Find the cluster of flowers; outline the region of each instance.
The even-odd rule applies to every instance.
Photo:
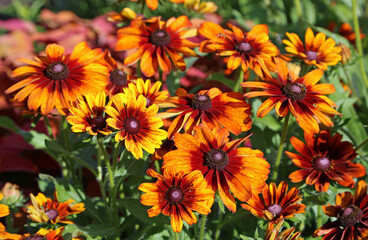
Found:
[[[57,191],[54,194],[54,199],[46,198],[44,194],[40,193],[36,197],[31,193],[31,200],[32,204],[28,208],[28,218],[37,223],[50,223],[54,225],[62,223],[63,224],[73,224],[73,222],[66,217],[73,214],[77,214],[85,210],[83,203],[76,203],[71,199],[65,202],[59,202],[57,195]],[[24,233],[26,234],[14,234],[6,232],[5,226],[0,222],[0,239],[9,240],[29,240],[33,239],[58,240],[63,240],[62,234],[65,228],[64,226],[56,228],[55,230],[51,229],[46,229],[42,228],[34,234]],[[9,215],[9,206],[0,203],[0,217],[3,217]],[[73,240],[82,240],[84,237],[73,237]],[[0,193],[0,201],[4,196],[4,194]]]
[[[328,66],[335,65],[341,60],[341,48],[335,45],[335,41],[322,33],[315,34],[308,27],[304,44],[296,33],[287,33],[288,39],[283,41],[290,56],[281,55],[279,50],[269,39],[267,25],[257,25],[247,33],[229,22],[227,30],[213,22],[205,22],[197,29],[192,27],[187,15],[165,21],[158,17],[147,19],[135,16],[128,26],[118,30],[115,51],[135,50],[124,59],[125,66],[137,63],[142,74],[150,79],[158,72],[167,75],[175,68],[183,71],[187,68],[183,57],[197,57],[194,47],[205,53],[215,52],[224,58],[229,70],[239,69],[241,76],[239,86],[251,89],[244,94],[237,92],[223,92],[216,87],[192,94],[181,88],[176,91],[176,96],[169,97],[168,91],[160,90],[163,82],[140,78],[126,73],[109,52],[101,49],[91,49],[86,42],[79,43],[70,54],[65,54],[64,48],[56,44],[47,45],[44,56],[39,56],[34,60],[18,59],[26,65],[13,70],[13,76],[23,78],[5,91],[9,94],[15,92],[14,102],[30,111],[46,115],[53,113],[64,115],[75,133],[87,132],[92,135],[115,135],[115,142],[124,142],[126,148],[136,159],[143,158],[143,149],[157,159],[163,158],[162,175],[151,169],[146,170],[148,175],[158,179],[155,183],[142,183],[138,188],[145,193],[141,197],[141,203],[153,207],[147,211],[150,218],[161,213],[171,216],[171,226],[176,233],[182,230],[184,219],[189,225],[197,222],[193,211],[206,215],[210,213],[217,191],[225,206],[232,212],[236,211],[235,197],[242,202],[241,206],[259,217],[269,221],[267,236],[271,239],[275,238],[281,227],[283,220],[305,211],[300,190],[294,187],[289,190],[286,182],[265,184],[270,172],[270,165],[260,150],[240,146],[249,136],[230,140],[230,133],[238,135],[251,129],[251,107],[244,98],[263,97],[267,98],[258,109],[257,116],[262,118],[274,108],[278,116],[288,118],[290,112],[305,133],[305,143],[295,137],[291,137],[291,143],[298,153],[286,152],[296,166],[301,169],[290,174],[289,178],[295,183],[304,181],[309,185],[314,185],[317,191],[327,191],[331,180],[350,188],[356,186],[353,178],[365,176],[366,171],[363,165],[351,162],[357,155],[352,143],[343,141],[340,134],[331,135],[328,130],[321,130],[320,124],[331,128],[333,124],[331,117],[340,114],[332,107],[338,107],[326,95],[335,92],[333,84],[318,84]],[[328,239],[368,235],[368,200],[366,183],[359,182],[355,196],[348,192],[339,194],[336,198],[336,206],[328,205],[323,208],[326,214],[339,219],[315,231],[316,236],[326,235],[324,239]],[[40,194],[36,197],[31,196],[33,206],[29,207],[29,217],[36,222],[70,222],[64,217],[84,210],[83,204],[59,203],[56,196],[51,200]],[[304,67],[299,76],[286,66],[291,56],[301,59]],[[250,67],[261,80],[257,81],[243,81],[243,72],[247,72]],[[57,239],[63,228],[50,232],[43,230],[37,233],[50,239]],[[279,234],[299,239],[300,233],[290,229]],[[23,239],[10,237],[2,225],[2,234],[10,239]],[[309,71],[311,65],[316,69]]]

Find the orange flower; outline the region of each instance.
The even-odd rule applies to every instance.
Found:
[[[272,222],[268,222],[268,223],[265,235],[265,240],[302,240],[304,239],[300,237],[301,233],[299,231],[295,232],[295,228],[293,227],[286,229],[281,232],[280,231],[284,221],[282,218],[276,225]]]
[[[342,23],[339,29],[338,28],[338,33],[345,38],[352,44],[355,45],[356,43],[356,36],[354,31],[349,23]],[[332,31],[334,31],[337,25],[337,24],[333,22],[329,24],[328,29]],[[362,39],[366,36],[365,35],[363,32],[362,34],[360,29],[360,38]]]
[[[101,60],[101,64],[103,64],[107,66],[109,70],[109,83],[107,84],[105,89],[107,94],[111,97],[112,96],[118,93],[122,93],[124,88],[127,88],[129,83],[134,82],[135,82],[136,78],[136,77],[130,74],[128,74],[121,68],[119,68],[117,63],[115,59],[111,57],[111,55],[109,51],[105,51],[103,60]]]
[[[27,78],[15,84],[6,90],[5,93],[10,93],[21,89],[14,97],[15,101],[21,102],[28,97],[28,108],[31,110],[36,110],[40,108],[41,113],[45,115],[49,113],[56,107],[61,114],[65,115],[70,104],[80,96],[89,93],[101,91],[107,84],[108,71],[106,66],[93,62],[103,55],[100,49],[92,50],[88,47],[86,41],[76,45],[71,55],[64,55],[64,48],[56,44],[49,44],[46,48],[46,56],[40,56],[34,61],[22,58],[18,60],[30,65],[17,68],[13,72],[13,77],[24,77]]]
[[[351,162],[357,155],[353,145],[346,141],[342,141],[342,135],[338,134],[331,136],[329,131],[323,130],[318,136],[305,132],[304,137],[305,135],[306,144],[294,137],[289,140],[293,146],[301,155],[285,151],[286,155],[291,158],[294,164],[301,169],[294,172],[288,175],[292,182],[300,182],[305,180],[307,185],[315,185],[315,190],[327,192],[330,180],[334,180],[343,186],[353,188],[355,184],[353,177],[361,177],[365,175],[366,171],[363,165]]]
[[[158,5],[158,0],[145,0],[147,6],[149,8],[152,10],[153,10],[157,9]],[[183,0],[170,0],[171,2],[176,3],[181,3],[185,1]],[[144,0],[131,0],[129,1],[135,2],[140,1],[138,2],[143,2]]]
[[[177,97],[168,98],[168,102],[172,103],[177,108],[170,109],[166,112],[158,114],[160,118],[166,118],[178,115],[174,120],[168,129],[169,139],[177,132],[178,132],[184,127],[186,133],[192,133],[193,127],[201,123],[202,123],[210,128],[219,127],[226,127],[231,132],[237,135],[251,128],[251,121],[250,117],[251,113],[251,106],[246,103],[241,93],[235,92],[222,93],[219,89],[215,88],[200,91],[196,94],[188,94],[184,89],[180,88],[176,91]]]
[[[131,9],[127,7],[125,7],[120,13],[112,12],[108,13],[107,18],[108,21],[113,22],[120,22],[129,21],[134,19],[137,18],[137,14]]]
[[[211,211],[211,207],[214,201],[214,192],[206,187],[207,186],[200,171],[193,171],[189,173],[179,172],[174,172],[174,168],[168,168],[163,172],[163,176],[150,169],[147,170],[147,174],[152,177],[158,178],[157,183],[142,183],[138,189],[146,193],[141,196],[141,203],[144,205],[153,207],[147,211],[150,218],[156,216],[162,212],[165,215],[170,216],[171,220],[171,225],[174,232],[181,232],[184,220],[191,225],[197,222],[196,217],[192,211],[195,211],[201,214],[208,215]]]
[[[156,82],[152,85],[151,80],[146,78],[145,82],[142,78],[138,78],[136,82],[137,83],[133,83],[129,84],[127,89],[124,89],[124,92],[127,93],[129,88],[129,90],[132,95],[136,97],[136,98],[140,95],[144,96],[146,99],[147,108],[153,104],[155,104],[159,107],[165,105],[165,101],[168,97],[169,92],[165,90],[161,91],[160,90],[162,83],[158,81]]]
[[[120,93],[112,97],[111,101],[106,108],[105,112],[112,117],[106,120],[109,126],[120,131],[115,136],[115,141],[118,142],[125,140],[125,146],[128,151],[132,152],[133,156],[138,159],[143,157],[143,149],[149,153],[154,153],[155,149],[161,146],[162,142],[167,136],[167,132],[159,128],[163,126],[162,120],[156,116],[158,109],[157,105],[154,104],[147,108],[147,102],[145,97],[139,94],[138,98],[131,94]]]
[[[44,194],[40,193],[35,197],[32,193],[30,196],[33,205],[28,206],[28,217],[33,221],[41,223],[42,222],[46,223],[50,221],[53,224],[59,223],[72,224],[74,222],[66,218],[68,216],[73,214],[77,214],[85,210],[84,203],[75,203],[74,199],[70,199],[63,203],[58,201],[56,190],[54,193],[54,200],[50,198],[46,198]]]
[[[263,96],[269,97],[259,108],[257,112],[257,117],[263,117],[274,108],[278,116],[283,117],[287,115],[290,111],[302,129],[305,131],[317,133],[319,132],[319,127],[317,119],[323,124],[327,126],[331,126],[334,124],[327,115],[340,114],[330,106],[337,107],[335,103],[325,96],[325,94],[331,94],[336,90],[332,84],[316,84],[323,75],[323,71],[319,69],[314,70],[301,77],[296,76],[293,72],[289,72],[284,61],[280,59],[276,59],[276,64],[278,77],[274,78],[270,77],[266,77],[264,82],[245,82],[241,84],[244,87],[264,89],[261,91],[250,91],[244,95],[248,98]]]
[[[230,190],[239,200],[244,201],[248,200],[251,196],[252,192],[259,193],[264,186],[269,173],[269,164],[263,157],[263,153],[259,150],[255,150],[245,147],[236,148],[249,137],[242,138],[229,142],[229,132],[224,128],[220,129],[215,127],[212,131],[204,125],[194,127],[195,132],[194,136],[185,133],[183,134],[176,133],[174,139],[177,150],[171,151],[164,155],[163,170],[173,167],[188,172],[196,170],[201,171],[209,187],[215,191],[219,191],[220,196],[226,207],[233,212],[237,211],[234,197],[231,195]]]
[[[286,182],[282,181],[277,188],[275,183],[272,182],[269,186],[267,185],[263,188],[262,193],[262,198],[258,195],[254,194],[245,204],[240,204],[243,208],[249,211],[254,215],[260,218],[276,223],[282,219],[294,217],[294,214],[305,213],[305,204],[296,203],[302,200],[302,195],[299,196],[300,190],[294,187],[288,192],[288,185]]]
[[[313,237],[324,236],[322,240],[342,239],[355,240],[365,240],[368,235],[368,205],[367,184],[363,180],[359,181],[354,195],[349,192],[339,193],[336,197],[335,201],[336,205],[332,205],[322,206],[324,212],[327,216],[338,218],[335,221],[327,223],[315,231]]]
[[[191,24],[187,16],[181,16],[177,18],[170,18],[167,22],[162,21],[160,17],[153,18],[147,23],[139,19],[132,21],[130,26],[118,30],[118,40],[116,46],[116,50],[119,51],[138,48],[136,52],[127,57],[124,61],[125,66],[126,65],[132,64],[141,58],[140,65],[141,71],[148,77],[153,76],[157,71],[159,65],[164,73],[169,73],[172,68],[171,60],[173,61],[174,65],[182,71],[186,70],[186,65],[183,58],[179,53],[180,53],[186,56],[196,56],[195,52],[191,49],[197,46],[196,44],[186,39],[186,38],[196,36],[196,29],[183,30],[191,26]]]
[[[272,57],[277,55],[278,53],[277,47],[269,41],[268,28],[266,25],[256,25],[250,32],[245,33],[235,26],[231,24],[227,24],[232,30],[224,29],[215,23],[209,22],[204,22],[198,30],[201,35],[208,39],[204,41],[200,44],[200,51],[205,52],[216,52],[222,56],[230,56],[227,65],[229,69],[233,70],[237,69],[240,64],[242,69],[245,73],[250,68],[259,76],[269,75],[269,71],[266,65],[271,63]]]
[[[214,2],[205,1],[195,0],[182,0],[183,3],[186,8],[202,14],[209,13],[213,13],[217,11],[218,9],[218,8]]]
[[[47,230],[43,228],[42,227],[37,233],[33,234],[26,233],[21,235],[17,234],[13,234],[7,233],[1,230],[0,228],[0,238],[4,240],[63,240],[62,234],[65,228],[66,227],[61,227],[54,230],[51,229]],[[72,240],[77,240],[79,239],[73,237]]]
[[[108,135],[112,133],[110,129],[108,128],[106,120],[107,116],[106,117],[104,113],[106,98],[105,92],[101,92],[97,94],[86,94],[84,98],[79,98],[77,103],[77,107],[70,107],[69,110],[70,114],[67,118],[67,120],[72,126],[71,128],[73,132],[79,133],[83,132],[87,132],[92,135],[96,135],[99,133],[106,135]]]
[[[0,217],[3,217],[9,215],[9,207],[7,205],[1,204],[0,205]],[[0,193],[0,199],[1,201],[4,196],[4,194]]]
[[[315,65],[318,69],[327,70],[328,65],[336,65],[341,59],[341,48],[335,45],[335,41],[331,38],[326,39],[326,35],[323,33],[318,33],[315,37],[312,30],[308,28],[305,35],[305,47],[297,34],[293,33],[286,33],[289,39],[290,40],[283,40],[283,43],[286,45],[285,50],[290,53],[304,60],[307,65]]]

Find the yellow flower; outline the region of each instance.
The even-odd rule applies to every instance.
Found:
[[[39,222],[50,222],[54,224],[59,222],[67,224],[73,224],[73,222],[65,217],[73,214],[77,214],[85,210],[84,203],[79,203],[75,204],[75,202],[72,198],[63,203],[58,201],[56,190],[54,193],[54,200],[50,198],[46,198],[44,194],[40,193],[35,197],[32,193],[30,196],[33,205],[28,206],[28,216],[32,221]]]
[[[284,49],[293,55],[303,59],[305,64],[310,65],[314,65],[318,68],[323,70],[327,70],[327,65],[336,65],[341,59],[340,51],[342,51],[340,47],[335,45],[335,41],[331,38],[326,39],[326,35],[323,33],[319,33],[315,36],[311,28],[307,28],[305,35],[305,47],[297,34],[293,33],[286,33],[289,39],[289,40],[284,39],[283,43],[288,46]]]
[[[108,127],[106,121],[106,117],[104,113],[105,106],[106,100],[106,96],[104,92],[101,92],[97,94],[88,94],[83,98],[79,98],[77,103],[78,107],[70,107],[69,110],[71,115],[67,117],[67,121],[73,126],[71,128],[73,132],[79,133],[83,132],[87,132],[91,135],[96,135],[99,133],[106,135],[108,135],[112,133]]]

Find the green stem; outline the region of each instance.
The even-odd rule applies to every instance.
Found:
[[[288,125],[289,120],[290,116],[290,111],[286,116],[284,120],[283,128],[280,143],[276,159],[276,162],[273,171],[272,180],[274,183],[277,179],[279,167],[281,160],[282,153],[286,138]]]
[[[136,74],[138,78],[139,78],[143,77],[140,75],[142,75],[140,67],[140,62],[139,60],[136,64]]]
[[[107,200],[107,198],[104,184],[103,175],[102,161],[101,156],[101,150],[102,149],[98,148],[97,161],[98,166],[97,167],[98,173],[97,177],[100,188],[102,199],[107,209],[108,214],[111,220],[112,222],[113,220],[113,216]]]
[[[110,187],[111,188],[115,187],[114,186],[114,182],[112,169],[110,164],[109,157],[106,150],[104,145],[100,136],[97,137],[99,147],[104,157],[105,163],[108,170],[109,179]]]
[[[204,238],[205,227],[207,215],[202,215],[201,219],[200,232],[198,240],[203,240]]]
[[[317,226],[317,228],[318,230],[321,226],[322,228],[322,207],[320,206],[318,206],[317,211],[317,224],[316,222]]]
[[[221,224],[223,216],[223,211],[222,211],[220,206],[221,204],[223,209],[223,204],[221,200],[218,201],[220,202],[218,202],[220,210],[219,211],[219,217],[216,229],[215,236],[215,240],[218,240],[220,235]]]
[[[158,173],[161,173],[160,168],[160,164],[159,166],[158,160],[155,160],[154,162],[156,170]]]
[[[159,81],[162,82],[163,82],[163,72],[160,68],[159,70]]]
[[[179,233],[175,232],[174,231],[175,240],[179,240]]]
[[[141,14],[144,15],[145,3],[145,1],[141,1],[142,6],[141,7]]]
[[[233,90],[234,92],[238,92],[238,91],[241,86],[242,81],[243,83],[243,78],[244,72],[242,68],[240,66],[238,69],[238,76]]]
[[[351,79],[347,71],[346,70],[344,65],[342,63],[342,68],[347,81],[347,83],[349,87],[352,91],[352,93],[356,98],[357,96],[358,101],[357,99],[359,105],[363,104],[362,103],[361,99],[360,99],[358,94],[355,89]]]
[[[121,146],[120,141],[115,148],[114,146],[113,160],[113,164],[112,168],[115,173],[116,170],[117,162],[118,162],[117,160],[118,156]]]
[[[110,202],[111,200],[114,216],[114,220],[115,226],[119,227],[118,226],[119,222],[117,209],[116,198],[115,189],[114,178],[114,174],[111,167],[108,154],[102,141],[101,136],[97,136],[97,139],[99,147],[104,157],[106,166],[108,171],[110,190]]]
[[[54,139],[54,134],[53,136],[52,128],[48,119],[47,116],[44,115],[43,117],[47,128],[48,135],[49,135],[51,139]]]
[[[361,39],[360,36],[360,30],[358,18],[357,13],[357,0],[353,0],[352,2],[353,14],[353,20],[354,30],[356,38],[356,47],[358,52],[359,58],[358,58],[360,70],[365,86],[368,88],[368,79],[365,70],[364,61],[363,56],[364,56]]]
[[[98,174],[95,169],[94,169],[86,162],[80,158],[71,154],[70,157],[71,158],[75,161],[79,163],[81,165],[85,167],[90,171],[91,171],[97,178]]]
[[[367,143],[368,143],[368,139],[365,140],[360,144],[357,146],[355,150],[357,151]]]
[[[62,118],[63,124],[63,132],[65,144],[66,148],[68,152],[73,152],[70,150],[72,150],[69,138],[68,126],[68,122],[67,122],[65,117]],[[75,164],[73,160],[70,159],[72,158],[65,158],[65,161],[69,161],[69,169],[72,175],[72,177],[74,184],[81,186],[81,184],[79,184],[76,174]]]
[[[300,0],[294,0],[294,4],[298,18],[299,19],[301,19],[303,16],[303,12]]]

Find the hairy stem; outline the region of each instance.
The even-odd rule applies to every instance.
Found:
[[[283,128],[281,136],[280,144],[278,150],[276,161],[273,171],[272,180],[273,182],[277,180],[278,172],[282,154],[286,138],[288,126],[288,124],[290,116],[290,111],[286,116],[284,120]]]

